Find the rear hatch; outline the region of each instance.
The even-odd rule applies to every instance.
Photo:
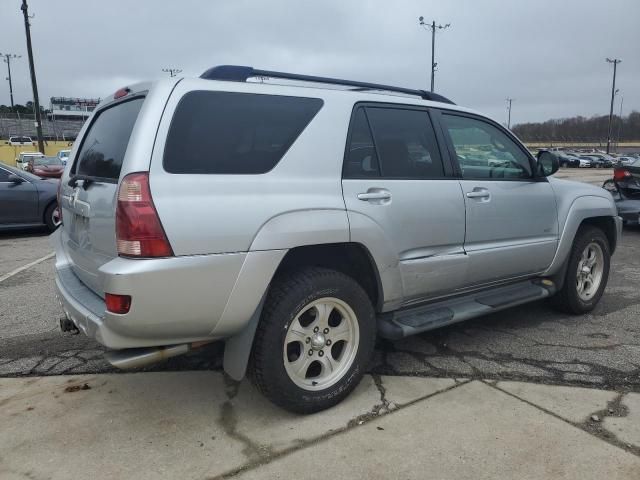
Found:
[[[106,105],[95,113],[81,140],[69,174],[64,176],[61,188],[61,201],[63,218],[62,235],[63,246],[74,272],[82,282],[100,296],[104,295],[98,274],[100,267],[117,256],[115,217],[116,201],[120,173],[132,132],[145,98],[141,95],[131,95],[118,102]]]

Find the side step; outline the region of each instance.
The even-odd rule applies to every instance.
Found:
[[[428,304],[379,315],[377,320],[378,332],[381,337],[391,340],[395,340],[473,318],[522,304],[552,296],[556,291],[555,283],[547,279],[525,281],[497,288],[473,293]]]

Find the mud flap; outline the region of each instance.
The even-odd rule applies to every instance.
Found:
[[[231,337],[226,341],[225,346],[223,362],[224,371],[234,380],[241,381],[245,376],[255,334],[261,315],[262,310],[266,297],[265,293],[245,328],[235,336]]]

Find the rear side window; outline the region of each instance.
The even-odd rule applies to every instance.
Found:
[[[98,113],[84,138],[72,173],[108,180],[117,180],[119,176],[127,146],[136,120],[142,105],[144,98],[138,98],[117,104]]]
[[[373,135],[380,164],[382,177],[389,178],[424,179],[444,177],[444,171],[443,164],[428,113],[422,110],[394,108],[375,108],[366,108],[367,115]]]
[[[271,170],[280,160],[323,105],[322,99],[224,92],[195,91],[185,95],[177,106],[167,137],[163,162],[165,170],[170,173],[183,174],[260,174]]]

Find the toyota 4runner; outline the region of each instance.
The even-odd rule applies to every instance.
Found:
[[[534,158],[513,134],[495,122],[434,93],[382,85],[229,66],[211,68],[199,78],[175,78],[125,87],[101,102],[75,142],[59,191],[63,226],[53,235],[56,249],[56,286],[66,317],[61,320],[62,330],[79,329],[110,349],[106,356],[116,367],[131,368],[183,353],[211,341],[225,340],[224,369],[233,379],[243,379],[247,367],[258,389],[278,405],[295,412],[311,413],[337,404],[355,388],[366,370],[377,336],[393,340],[550,296],[557,306],[575,315],[591,311],[603,293],[622,226],[610,193],[598,187],[550,178],[558,168],[557,159],[546,151]]]

